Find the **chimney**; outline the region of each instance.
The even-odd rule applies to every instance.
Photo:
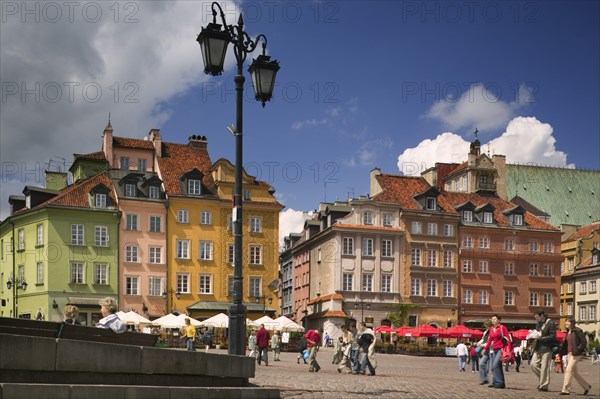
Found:
[[[189,141],[188,145],[189,145],[194,148],[207,150],[207,138],[206,136],[196,135],[191,135],[193,136],[189,136]]]
[[[152,143],[155,149],[155,153],[157,157],[161,157],[162,155],[162,140],[159,129],[151,129],[150,133],[149,134],[150,140]]]
[[[506,159],[505,155],[492,155],[492,161],[496,169],[498,176],[496,182],[496,193],[501,199],[508,200],[507,196],[506,179],[507,172],[506,169]]]
[[[108,162],[110,169],[113,165],[113,129],[109,121],[104,130],[103,137],[103,150],[106,158]]]
[[[48,189],[59,191],[66,187],[68,183],[67,176],[69,175],[65,172],[50,171],[45,170],[44,175],[45,173],[45,188]]]
[[[377,176],[381,175],[381,169],[379,168],[375,168],[371,170],[370,175],[370,197],[372,197],[383,191],[383,189],[379,183],[376,178]]]

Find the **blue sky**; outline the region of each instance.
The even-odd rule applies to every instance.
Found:
[[[235,21],[240,10],[245,14],[247,33],[268,36],[268,53],[282,64],[273,99],[264,109],[253,98],[248,74],[244,105],[244,161],[248,172],[273,184],[280,200],[291,212],[315,209],[320,202],[368,194],[369,171],[376,166],[389,173],[415,173],[437,161],[462,161],[476,126],[485,151],[507,154],[508,161],[600,169],[600,59],[600,3],[585,1],[518,2],[324,1],[258,2],[222,3],[230,22]],[[0,42],[0,68],[2,84],[2,110],[0,116],[0,155],[2,159],[2,217],[6,217],[8,194],[19,193],[23,185],[41,180],[32,170],[43,168],[45,162],[70,162],[73,154],[100,150],[102,131],[110,112],[115,135],[144,138],[152,128],[160,128],[164,141],[185,142],[190,134],[208,135],[211,158],[234,158],[234,140],[225,127],[236,120],[231,48],[224,75],[214,78],[203,74],[200,50],[194,38],[209,19],[210,2],[190,1],[165,3],[145,1],[115,3],[84,2],[71,13],[31,1],[28,14],[20,2],[3,2]],[[93,96],[99,87],[103,95]]]

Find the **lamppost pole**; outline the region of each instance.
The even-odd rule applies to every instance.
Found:
[[[233,302],[229,311],[229,337],[228,353],[236,355],[245,355],[246,329],[246,307],[243,303],[243,282],[242,247],[243,243],[242,214],[243,134],[243,87],[245,80],[243,73],[243,66],[248,54],[255,50],[262,38],[262,46],[263,54],[254,59],[249,69],[252,78],[256,99],[262,102],[263,107],[271,98],[276,74],[279,69],[278,61],[271,61],[270,57],[266,55],[266,36],[259,34],[254,40],[243,30],[244,26],[243,18],[241,14],[236,25],[227,25],[222,8],[217,2],[213,2],[211,6],[214,21],[203,28],[197,39],[201,48],[205,68],[204,72],[211,75],[216,76],[221,74],[228,44],[232,43],[237,65],[237,73],[234,78],[236,90],[236,126],[230,130],[235,135],[236,147],[235,182],[233,207],[234,257]],[[217,23],[217,9],[220,13],[221,25]]]
[[[168,289],[162,293],[163,298],[168,301],[167,302],[167,313],[171,313],[173,309],[173,294],[175,294],[176,298],[179,299],[181,292],[180,294],[179,290]]]

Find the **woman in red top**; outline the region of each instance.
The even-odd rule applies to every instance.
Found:
[[[492,359],[492,383],[489,387],[505,389],[505,382],[501,357],[502,348],[504,347],[503,338],[509,339],[509,333],[506,327],[499,323],[501,319],[498,315],[492,315],[492,325],[489,332],[489,337],[484,349],[486,352],[491,346],[492,350],[490,356]]]

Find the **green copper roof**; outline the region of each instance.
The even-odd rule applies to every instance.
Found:
[[[506,164],[506,175],[507,196],[509,200],[518,195],[536,207],[550,215],[550,223],[556,226],[564,224],[577,225],[588,225],[594,221],[600,220],[600,171],[547,167],[526,165]]]

